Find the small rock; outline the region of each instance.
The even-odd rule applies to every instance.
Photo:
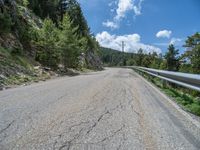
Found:
[[[48,67],[47,67],[42,68],[46,71],[49,71],[52,70]]]

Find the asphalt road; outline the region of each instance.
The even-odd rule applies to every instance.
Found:
[[[197,122],[184,112],[157,90],[151,86],[134,72],[129,69],[123,69],[111,68],[104,71],[73,77],[68,77],[60,78],[23,87],[0,91],[0,150],[30,150],[28,149],[47,150],[55,149],[62,150],[154,150],[200,150],[200,126]]]

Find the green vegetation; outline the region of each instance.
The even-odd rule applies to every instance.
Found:
[[[99,45],[95,38],[92,35],[83,14],[79,3],[75,0],[16,0],[12,1],[1,1],[0,4],[1,9],[0,14],[0,70],[1,70],[0,74],[3,78],[0,77],[2,84],[3,80],[5,84],[22,82],[26,82],[26,80],[33,80],[33,74],[35,74],[34,66],[41,66],[41,68],[47,68],[52,71],[59,73],[69,72],[69,68],[80,70],[93,69],[102,69],[101,64],[98,60]],[[24,78],[23,76],[29,76]]]
[[[2,85],[6,86],[11,85],[19,85],[23,83],[34,81],[34,82],[40,80],[44,80],[49,78],[49,76],[48,74],[44,72],[40,74],[37,74],[37,77],[36,74],[37,72],[32,64],[31,60],[26,57],[22,55],[21,56],[13,54],[11,50],[0,47],[0,72],[4,73],[0,75],[0,89]]]
[[[3,13],[5,14],[0,13],[0,23],[1,21],[0,26],[0,34],[7,33],[9,33],[11,29],[12,24],[12,20],[9,14],[7,13]]]
[[[44,65],[53,68],[57,68],[59,63],[61,59],[61,54],[60,56],[61,51],[60,51],[57,43],[59,42],[59,32],[58,30],[50,19],[45,19],[44,22],[43,26],[40,30],[36,31],[38,32],[37,36],[38,34],[37,40],[35,41],[37,46],[39,47],[36,52],[36,60],[40,62]]]
[[[166,61],[166,69],[172,71],[177,71],[179,66],[179,60],[177,56],[179,54],[179,50],[175,50],[175,49],[174,45],[170,44],[172,45],[169,45],[168,51],[166,53],[164,57]]]
[[[13,52],[16,54],[29,53],[33,54],[33,58],[38,61],[44,65],[52,68],[53,69],[57,69],[60,64],[65,65],[65,68],[77,68],[79,65],[79,56],[83,53],[87,54],[88,50],[96,54],[97,54],[98,48],[99,47],[97,41],[93,37],[90,31],[79,4],[76,0],[55,0],[51,1],[41,0],[25,0],[21,1],[16,1],[16,3],[5,3],[2,14],[0,12],[0,21],[3,22],[0,27],[0,32],[3,32],[7,34],[10,33],[18,39],[22,45],[22,47],[14,47]],[[34,12],[35,14],[31,13]],[[5,37],[2,38],[6,39]]]
[[[130,53],[123,53],[119,51],[106,48],[101,48],[100,54],[101,56],[101,58],[105,66],[118,66],[133,65],[135,64],[135,60],[136,54]]]
[[[190,49],[184,53],[182,57],[182,58],[187,59],[190,61],[190,69],[191,69],[193,73],[200,73],[200,33],[197,32],[197,33],[191,36],[190,35],[186,41],[186,44],[184,46],[188,48]]]
[[[102,47],[100,51],[100,53],[101,59],[105,66],[131,66],[133,65],[138,66],[142,66],[156,68],[158,69],[159,68],[162,61],[162,58],[155,53],[151,54],[152,53],[146,54],[144,54],[142,49],[140,49],[139,48],[138,53],[125,53],[118,51]]]

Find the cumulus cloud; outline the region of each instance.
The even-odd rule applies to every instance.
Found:
[[[142,2],[145,0],[118,0],[118,4],[117,5],[117,9],[113,9],[112,7],[111,12],[112,12],[116,11],[116,13],[112,22],[112,24],[114,24],[118,26],[119,27],[120,22],[124,17],[125,19],[126,15],[129,11],[133,11],[136,17],[137,16],[143,14],[141,13],[142,7]],[[112,25],[106,25],[104,21],[103,24],[103,25],[107,27],[109,27],[113,29]],[[117,1],[114,1],[108,4],[110,7],[115,3],[117,2]]]
[[[168,30],[161,30],[163,31],[159,31],[156,35],[157,38],[170,38],[170,37],[172,33],[172,31]]]
[[[109,27],[112,29],[115,29],[119,27],[117,23],[115,22],[114,22],[107,20],[108,21],[101,23],[104,25],[102,26]]]
[[[111,34],[105,31],[101,32],[103,33],[98,33],[96,36],[97,41],[99,42],[101,46],[105,47],[110,48],[121,51],[121,45],[123,40],[125,43],[125,51],[128,52],[135,52],[135,53],[141,48],[143,49],[145,53],[150,53],[154,52],[161,53],[161,49],[158,48],[151,45],[147,45],[143,43],[141,43],[141,38],[139,34],[132,34],[119,36],[115,35],[111,35]]]

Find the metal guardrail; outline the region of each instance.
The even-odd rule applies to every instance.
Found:
[[[142,67],[132,66],[127,67],[130,68],[131,68],[148,74],[152,76],[154,76],[164,80],[178,85],[181,86],[198,91],[200,92],[200,75],[196,74],[182,73],[178,72],[168,71],[154,69]]]

